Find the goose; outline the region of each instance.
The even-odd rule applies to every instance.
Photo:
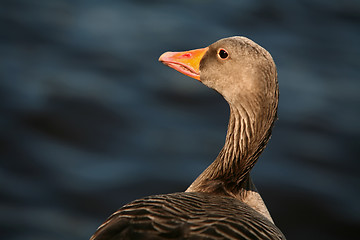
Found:
[[[250,172],[268,142],[271,135],[273,125],[277,118],[278,98],[278,86],[276,66],[269,52],[253,41],[243,36],[235,36],[221,39],[207,47],[199,49],[181,52],[166,52],[160,56],[159,61],[168,66],[186,75],[198,80],[205,85],[221,94],[230,106],[230,115],[225,143],[217,157],[195,180],[184,192],[151,196],[136,200],[122,207],[108,218],[97,230],[90,240],[152,239],[285,239],[284,235],[274,223],[265,204],[255,186],[250,176]]]

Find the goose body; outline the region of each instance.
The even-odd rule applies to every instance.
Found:
[[[124,206],[108,218],[106,222],[102,224],[91,238],[91,240],[146,239],[286,239],[275,225],[261,197],[253,183],[250,176],[250,171],[264,149],[271,135],[272,127],[277,117],[278,95],[278,88],[276,68],[271,56],[264,48],[244,37],[233,37],[220,40],[205,48],[183,52],[166,52],[158,60],[182,73],[198,80],[207,86],[219,92],[230,105],[230,116],[225,144],[218,156],[210,166],[190,185],[186,192],[151,196],[136,200]]]
[[[112,215],[97,232],[96,239],[201,239],[284,239],[283,235],[273,223],[246,204],[231,197],[217,196],[205,193],[182,192],[170,194],[152,196],[134,201],[124,206]]]

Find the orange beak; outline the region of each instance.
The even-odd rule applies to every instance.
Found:
[[[172,68],[186,75],[196,79],[200,81],[200,72],[199,70],[200,62],[202,58],[207,51],[208,47],[200,49],[199,49],[181,52],[167,52],[161,55],[159,59],[159,61]]]

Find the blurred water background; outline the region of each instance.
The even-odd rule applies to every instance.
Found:
[[[189,50],[206,46],[221,38],[237,35],[247,36],[270,51],[278,67],[280,90],[279,118],[268,147],[254,168],[253,177],[276,223],[289,239],[357,239],[360,226],[360,163],[360,2],[348,0],[241,0],[132,1],[58,0],[1,0],[0,5],[0,218],[1,239],[42,240],[74,240],[87,239],[110,214],[129,201],[148,195],[183,191],[216,157],[224,142],[229,111],[226,102],[216,93],[196,81],[160,64],[157,59],[165,51]]]

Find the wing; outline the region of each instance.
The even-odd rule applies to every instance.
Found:
[[[277,227],[260,214],[241,201],[232,198],[216,196],[203,193],[173,193],[175,194],[158,195],[136,200],[126,205],[110,216],[108,220],[103,224],[99,228],[90,240],[109,240],[132,239],[222,239],[286,239]]]

